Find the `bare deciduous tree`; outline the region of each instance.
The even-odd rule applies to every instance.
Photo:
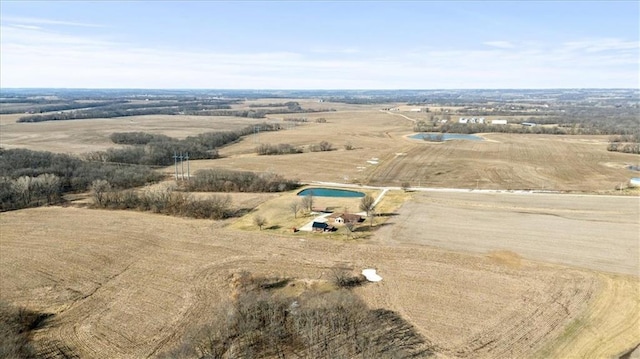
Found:
[[[13,181],[12,185],[14,192],[18,194],[22,201],[24,206],[28,206],[31,202],[33,186],[33,178],[28,176],[22,176]]]
[[[55,199],[59,198],[61,187],[61,182],[59,177],[53,174],[47,173],[35,178],[36,187],[41,195],[45,196],[48,204],[53,203]]]
[[[301,204],[299,201],[295,201],[291,203],[290,203],[289,207],[292,212],[293,212],[294,216],[294,218],[297,218],[297,213],[299,212]]]
[[[371,219],[370,220],[370,227],[373,223],[373,216],[374,204],[375,200],[372,196],[367,194],[362,198],[359,206],[360,210],[366,212],[366,216]]]
[[[406,181],[401,184],[401,189],[406,192],[407,191],[409,190],[411,186],[409,182],[407,181]]]
[[[101,180],[94,180],[91,185],[91,190],[95,203],[100,206],[104,206],[107,193],[111,190],[111,186],[109,182],[105,180],[99,179]]]
[[[314,197],[310,193],[302,198],[302,206],[307,210],[310,212],[313,210]]]
[[[267,221],[265,217],[259,215],[255,215],[253,219],[255,225],[259,227],[260,231],[261,230],[263,229],[261,228],[267,224]]]

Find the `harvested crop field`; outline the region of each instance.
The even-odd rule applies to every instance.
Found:
[[[405,138],[401,128],[407,121],[383,112],[366,120],[367,126],[350,127],[348,121],[336,119],[333,123],[302,125],[291,130],[260,134],[258,139],[248,139],[224,148],[220,153],[226,158],[193,162],[195,169],[216,167],[275,172],[292,178],[389,186],[400,186],[404,181],[414,186],[456,188],[556,190],[565,191],[613,191],[618,185],[628,183],[631,174],[624,166],[638,162],[638,155],[607,152],[606,136],[566,136],[499,134],[485,134],[486,141],[449,141],[442,143],[429,143]],[[330,141],[336,147],[335,151],[272,156],[256,156],[254,149],[260,143],[287,143],[302,147],[318,143],[322,140]],[[354,146],[354,150],[348,151],[341,148],[347,141]]]
[[[358,271],[364,268],[376,268],[384,281],[355,289],[371,307],[395,310],[415,326],[441,357],[566,357],[574,354],[597,353],[596,357],[615,355],[635,345],[640,308],[637,277],[602,274],[536,263],[501,253],[487,255],[456,253],[430,247],[398,237],[392,244],[385,237],[394,226],[384,226],[373,243],[335,241],[302,234],[287,236],[271,234],[267,231],[246,233],[227,229],[226,222],[182,219],[144,213],[50,207],[0,213],[1,234],[0,239],[0,299],[36,310],[55,314],[45,328],[37,332],[35,339],[44,357],[54,357],[61,351],[72,352],[81,357],[103,358],[124,357],[153,357],[178,345],[185,334],[207,322],[212,308],[230,294],[229,277],[244,270],[260,275],[312,279],[329,279],[332,267],[348,267]]]
[[[389,219],[393,224],[380,233],[379,240],[383,243],[412,243],[466,252],[485,253],[504,250],[513,252],[524,258],[615,273],[640,275],[640,222],[640,203],[637,197],[593,196],[543,194],[475,193],[415,193],[413,200],[407,202],[400,210],[400,215]]]
[[[400,183],[404,181],[431,187],[477,188],[484,189],[523,189],[579,191],[605,189],[613,190],[616,186],[628,181],[629,173],[622,164],[626,162],[631,163],[638,161],[637,156],[606,152],[606,138],[602,136],[562,136],[506,134],[484,134],[485,141],[448,141],[441,143],[418,143],[404,155],[385,162],[372,172],[370,176],[372,184]],[[421,141],[406,139],[415,142]]]
[[[261,121],[260,120],[236,117],[151,115],[122,117],[121,118],[51,121],[32,123],[15,123],[17,119],[24,114],[18,115],[0,115],[0,121],[1,145],[6,148],[26,148],[34,150],[77,154],[108,149],[119,146],[114,144],[109,137],[113,132],[143,132],[166,135],[171,137],[182,138],[206,132],[236,130]]]
[[[236,143],[220,148],[219,152],[224,158],[214,160],[192,161],[193,170],[216,167],[257,171],[271,171],[288,177],[309,181],[325,181],[397,186],[408,181],[412,186],[496,189],[544,189],[576,191],[611,191],[621,184],[627,184],[632,173],[624,167],[638,164],[639,156],[606,151],[608,136],[579,136],[500,134],[483,134],[487,141],[448,141],[444,143],[430,143],[406,138],[413,130],[413,114],[406,115],[378,110],[379,106],[364,106],[322,103],[321,108],[333,108],[337,111],[302,114],[271,115],[266,119],[231,117],[168,115],[135,116],[122,118],[18,123],[14,122],[22,115],[0,115],[0,146],[7,148],[24,148],[76,154],[118,147],[110,141],[109,135],[114,132],[140,131],[180,138],[205,132],[233,130],[264,121],[281,124],[285,130],[259,133],[246,136]],[[305,153],[274,156],[257,156],[254,149],[261,144],[288,144],[303,149]],[[334,151],[310,152],[308,147],[319,144],[322,140],[332,144]],[[306,117],[309,122],[297,123],[285,119]],[[315,123],[321,117],[326,123]],[[172,173],[174,169],[168,168],[166,173]]]

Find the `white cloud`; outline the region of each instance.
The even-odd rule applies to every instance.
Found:
[[[338,51],[347,49],[337,47],[330,53],[303,53],[292,51],[244,53],[223,53],[207,50],[183,52],[142,47],[80,35],[73,35],[31,27],[4,25],[0,28],[0,64],[1,70],[0,87],[169,88],[350,88],[355,89],[378,88],[532,88],[567,87],[638,87],[638,50],[637,43],[616,39],[578,41],[554,46],[540,43],[522,43],[517,47],[510,48],[500,41],[501,47],[479,50],[455,49],[451,50],[415,49],[402,53],[389,53],[382,55],[373,55],[362,49],[357,52]]]
[[[579,50],[592,53],[597,52],[617,50],[633,50],[638,51],[640,48],[640,42],[636,41],[625,41],[613,38],[606,38],[602,39],[593,39],[577,41],[567,42],[563,44],[567,51],[574,51]]]
[[[1,16],[2,23],[21,24],[51,25],[78,27],[104,27],[103,25],[97,24],[85,23],[79,22],[48,19],[28,17],[22,17],[12,16]]]
[[[485,42],[482,44],[489,46],[504,49],[511,49],[515,47],[515,45],[510,42],[506,41],[487,41],[489,42]]]
[[[356,54],[360,52],[361,51],[356,48],[341,48],[321,47],[314,47],[310,49],[310,52],[314,53],[327,54]]]

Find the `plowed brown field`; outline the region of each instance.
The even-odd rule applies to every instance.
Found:
[[[244,269],[262,275],[275,275],[328,280],[333,266],[347,266],[358,270],[373,266],[384,279],[356,290],[371,306],[395,310],[417,327],[441,357],[493,358],[498,357],[564,357],[578,353],[589,353],[599,356],[613,355],[635,345],[640,309],[637,277],[608,275],[529,262],[513,254],[498,252],[487,255],[461,254],[427,247],[396,236],[391,243],[387,237],[394,226],[385,226],[372,243],[334,241],[307,235],[289,236],[270,235],[268,231],[247,233],[226,229],[223,222],[182,219],[144,213],[49,207],[0,214],[0,229],[0,299],[19,305],[56,314],[48,326],[36,334],[43,357],[57,357],[64,351],[91,358],[152,357],[177,345],[185,333],[208,321],[210,309],[230,294],[229,275]],[[597,345],[599,340],[608,342],[606,346]]]

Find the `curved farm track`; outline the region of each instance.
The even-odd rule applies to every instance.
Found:
[[[615,354],[634,345],[637,336],[632,329],[638,322],[638,297],[632,289],[638,286],[637,277],[609,275],[530,262],[508,252],[497,252],[490,255],[456,253],[412,243],[390,242],[378,237],[375,241],[344,242],[307,234],[292,236],[229,230],[224,222],[182,219],[143,213],[48,207],[0,214],[2,233],[0,237],[0,299],[22,306],[55,314],[47,326],[36,333],[35,339],[42,357],[54,358],[75,355],[82,358],[154,357],[177,346],[188,333],[210,321],[211,309],[231,295],[230,276],[244,270],[261,275],[328,280],[335,266],[359,269],[373,267],[385,278],[382,282],[355,289],[371,307],[397,311],[418,329],[441,357],[460,358],[525,357],[564,357],[583,352],[596,357]],[[392,235],[393,225],[382,227],[377,236]]]

